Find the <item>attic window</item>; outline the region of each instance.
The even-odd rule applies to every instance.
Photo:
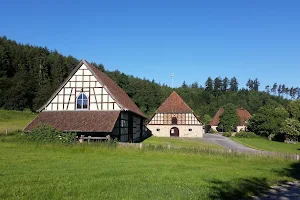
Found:
[[[155,129],[158,131],[160,131],[160,129]]]
[[[177,124],[177,118],[176,117],[172,117],[172,124],[175,125]]]
[[[189,129],[189,131],[192,131],[192,129]]]
[[[82,93],[78,96],[77,100],[77,104],[76,108],[79,110],[87,110],[88,108],[88,100],[87,96],[83,93]]]

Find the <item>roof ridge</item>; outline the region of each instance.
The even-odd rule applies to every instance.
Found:
[[[158,108],[155,113],[178,113],[182,112],[187,113],[194,113],[193,111],[181,97],[176,91],[173,91],[169,96]]]

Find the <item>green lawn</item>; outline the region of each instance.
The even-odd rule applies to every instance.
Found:
[[[29,112],[16,111],[6,110],[0,110],[0,134],[6,133],[5,132],[5,131],[7,128],[9,133],[24,129],[26,125],[36,117],[36,114]]]
[[[246,146],[257,149],[262,150],[272,151],[276,152],[289,153],[296,154],[300,154],[300,143],[294,144],[288,144],[281,142],[272,141],[262,138],[252,138],[250,139],[246,138],[242,138],[230,137],[235,141],[245,145]]]
[[[213,142],[205,141],[203,139],[199,138],[189,138],[163,137],[155,137],[153,136],[143,141],[144,144],[159,145],[165,145],[163,146],[169,145],[177,147],[184,147],[203,148],[221,149],[225,149],[224,148],[217,144]]]
[[[274,184],[284,181],[294,181],[293,175],[299,174],[299,165],[290,161],[277,158],[268,158],[255,156],[211,154],[186,152],[177,150],[156,150],[144,148],[142,150],[134,148],[116,147],[117,148],[99,146],[79,145],[64,146],[60,145],[46,145],[14,142],[6,139],[7,136],[0,136],[0,199],[238,199],[266,188],[269,184]]]

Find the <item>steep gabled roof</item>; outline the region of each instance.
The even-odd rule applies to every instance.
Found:
[[[107,91],[112,97],[120,107],[121,109],[126,111],[130,111],[139,115],[145,118],[147,118],[140,110],[137,106],[122,88],[116,84],[113,80],[104,73],[94,66],[89,63],[85,60],[81,60],[80,62],[74,69],[71,73],[51,97],[47,103],[38,110],[38,112],[42,111],[52,100],[59,92],[72,77],[83,64],[85,64],[90,70],[97,80],[104,86]]]
[[[236,111],[237,116],[238,116],[240,121],[238,125],[238,126],[242,126],[246,125],[246,122],[251,118],[251,114],[245,109],[243,108],[237,108]],[[212,120],[209,124],[209,125],[214,126],[218,126],[220,122],[220,117],[224,111],[224,108],[220,108],[215,115]]]
[[[246,122],[252,117],[250,113],[245,109],[244,108],[241,108],[237,109],[237,115],[238,115],[240,119],[240,124],[238,125],[242,126],[246,125]]]
[[[156,113],[193,113],[193,111],[184,101],[174,90],[169,97],[165,100],[157,110]]]
[[[41,112],[24,130],[25,132],[30,131],[40,125],[50,125],[61,131],[88,132],[112,132],[112,131],[120,113],[120,111],[62,111],[56,111],[52,112]]]

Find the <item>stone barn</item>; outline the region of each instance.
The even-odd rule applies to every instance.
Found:
[[[236,113],[239,119],[239,123],[237,127],[236,128],[236,132],[239,132],[243,130],[245,131],[246,130],[246,126],[248,121],[251,117],[251,115],[246,109],[242,108],[237,108],[236,111]],[[224,111],[224,109],[222,108],[220,108],[213,118],[211,122],[209,124],[214,131],[218,131],[218,127],[220,122],[220,117]]]
[[[34,128],[40,125],[50,125],[61,131],[68,132],[75,132],[79,135],[84,135],[88,136],[101,137],[109,135],[113,138],[117,138],[122,142],[134,142],[138,141],[143,137],[145,126],[145,116],[127,94],[109,77],[97,68],[86,61],[82,60],[50,98],[38,111],[40,114],[23,130],[26,132],[30,131]]]
[[[151,131],[154,136],[161,137],[203,137],[203,125],[193,111],[183,100],[178,94],[174,91],[162,104],[157,110],[149,122],[147,128]]]

